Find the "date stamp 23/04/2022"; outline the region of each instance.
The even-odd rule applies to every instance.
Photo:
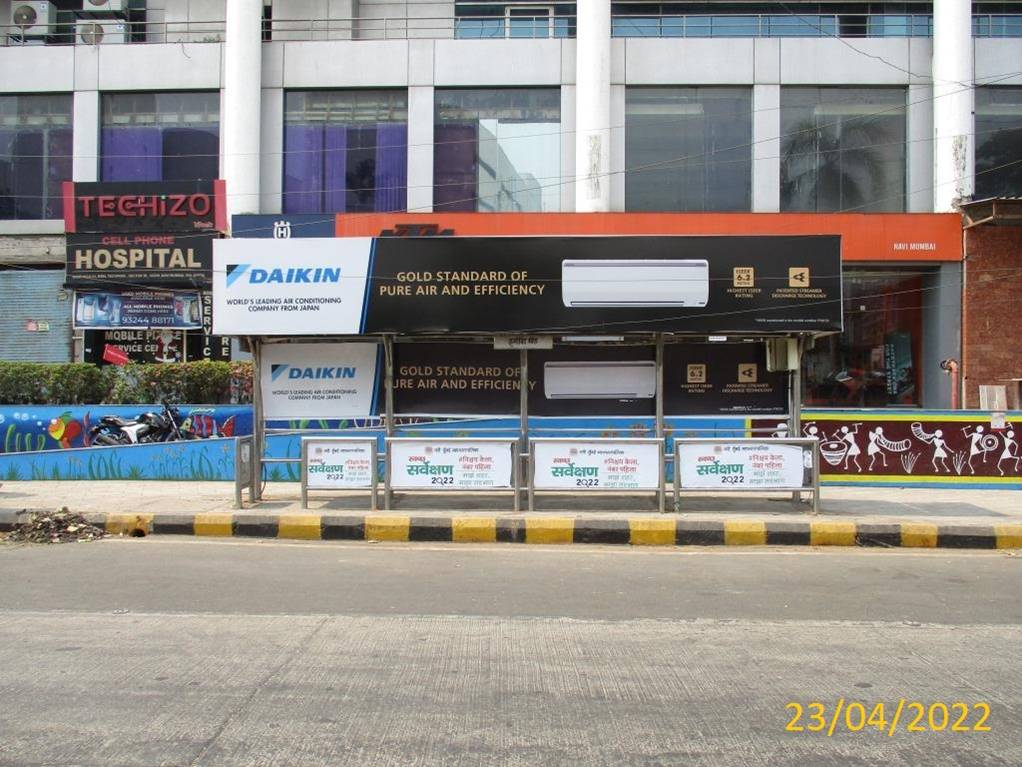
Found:
[[[853,732],[876,730],[892,738],[896,732],[918,733],[927,732],[991,732],[990,705],[985,702],[966,703],[961,701],[941,702],[924,702],[901,698],[892,703],[878,702],[848,701],[841,697],[832,707],[819,701],[789,702],[785,707],[790,717],[784,729],[789,732],[825,733],[828,738],[842,730]]]

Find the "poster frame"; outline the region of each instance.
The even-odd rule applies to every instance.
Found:
[[[349,488],[343,490],[359,491],[368,489],[370,493],[370,511],[374,513],[377,509],[378,467],[378,443],[376,437],[340,437],[318,436],[302,436],[301,441],[301,468],[300,472],[301,490],[301,505],[303,509],[308,509],[308,494],[310,490],[330,492],[335,490],[327,488],[309,488],[308,483],[308,452],[310,443],[333,443],[370,445],[370,451],[373,457],[372,461],[371,480],[369,487]]]
[[[511,488],[483,488],[451,487],[418,489],[414,488],[400,488],[402,493],[470,492],[481,493],[513,493],[513,511],[517,513],[520,509],[520,501],[521,479],[519,442],[518,437],[487,437],[483,438],[459,437],[444,438],[414,437],[393,437],[387,436],[385,441],[384,507],[388,512],[392,507],[392,474],[393,470],[392,447],[393,443],[458,444],[470,443],[474,444],[485,443],[510,446],[511,452]]]
[[[687,493],[740,493],[751,492],[768,493],[773,492],[793,494],[793,500],[798,502],[801,493],[808,493],[812,494],[811,514],[819,514],[820,486],[820,463],[819,440],[812,438],[779,438],[767,437],[761,438],[751,437],[749,438],[675,438],[673,456],[675,469],[673,489],[675,512],[681,512],[680,491]],[[809,486],[798,487],[762,488],[747,487],[682,488],[680,481],[680,463],[678,445],[685,444],[782,444],[809,447],[812,463]]]
[[[649,438],[597,438],[591,439],[571,437],[559,438],[529,438],[528,486],[528,510],[533,512],[536,489],[535,484],[536,458],[535,445],[539,443],[547,444],[556,443],[590,443],[603,446],[616,445],[654,444],[658,446],[658,486],[653,491],[657,497],[657,510],[664,514],[666,490],[665,477],[665,439],[661,437]],[[641,493],[651,491],[646,489],[595,487],[597,488],[547,489],[539,488],[540,492],[563,493],[573,493],[577,492],[601,494]]]

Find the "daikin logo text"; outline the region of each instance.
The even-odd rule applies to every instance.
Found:
[[[295,366],[282,363],[271,365],[271,380],[275,381],[283,377],[292,380],[326,380],[355,379],[357,374],[357,367],[313,367]]]
[[[226,264],[226,286],[230,287],[247,275],[246,284],[309,284],[338,283],[341,278],[341,267],[296,267],[265,269],[261,268],[253,268],[251,264]]]

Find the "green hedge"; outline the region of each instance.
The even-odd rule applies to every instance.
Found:
[[[164,399],[174,403],[212,404],[251,401],[252,367],[249,362],[222,362],[204,361],[168,364],[134,364],[100,367],[84,363],[50,364],[0,361],[0,405],[42,404],[142,404],[157,403]]]

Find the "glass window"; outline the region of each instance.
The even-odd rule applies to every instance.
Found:
[[[558,211],[561,190],[560,167],[560,91],[554,87],[529,89],[435,90],[434,167],[434,209],[439,211]]]
[[[129,92],[102,95],[101,181],[154,181],[214,179],[219,177],[219,92]]]
[[[844,273],[844,331],[840,334],[817,339],[815,347],[806,353],[803,366],[807,405],[853,407],[920,405],[921,360],[924,304],[936,275],[936,270],[920,269],[893,271],[873,271],[847,268]]]
[[[0,219],[54,219],[62,217],[62,181],[72,180],[72,98],[70,94],[49,94],[45,95],[0,95]]]
[[[1003,196],[1022,196],[1022,163],[1018,163],[1022,155],[1022,86],[991,86],[976,88],[976,116],[975,199]]]
[[[407,92],[402,90],[350,90],[346,91],[288,91],[285,101],[283,211],[287,213],[377,212],[401,211],[407,208]]]
[[[855,211],[860,212],[900,212],[905,210],[906,181],[906,90],[902,88],[781,87],[781,210],[817,212]]]
[[[575,36],[575,8],[573,4],[538,5],[524,4],[473,4],[458,2],[455,6],[455,37],[463,39],[494,38],[566,38]]]
[[[750,88],[719,88],[631,87],[626,90],[626,207],[628,211],[749,211],[751,206],[752,93]]]

